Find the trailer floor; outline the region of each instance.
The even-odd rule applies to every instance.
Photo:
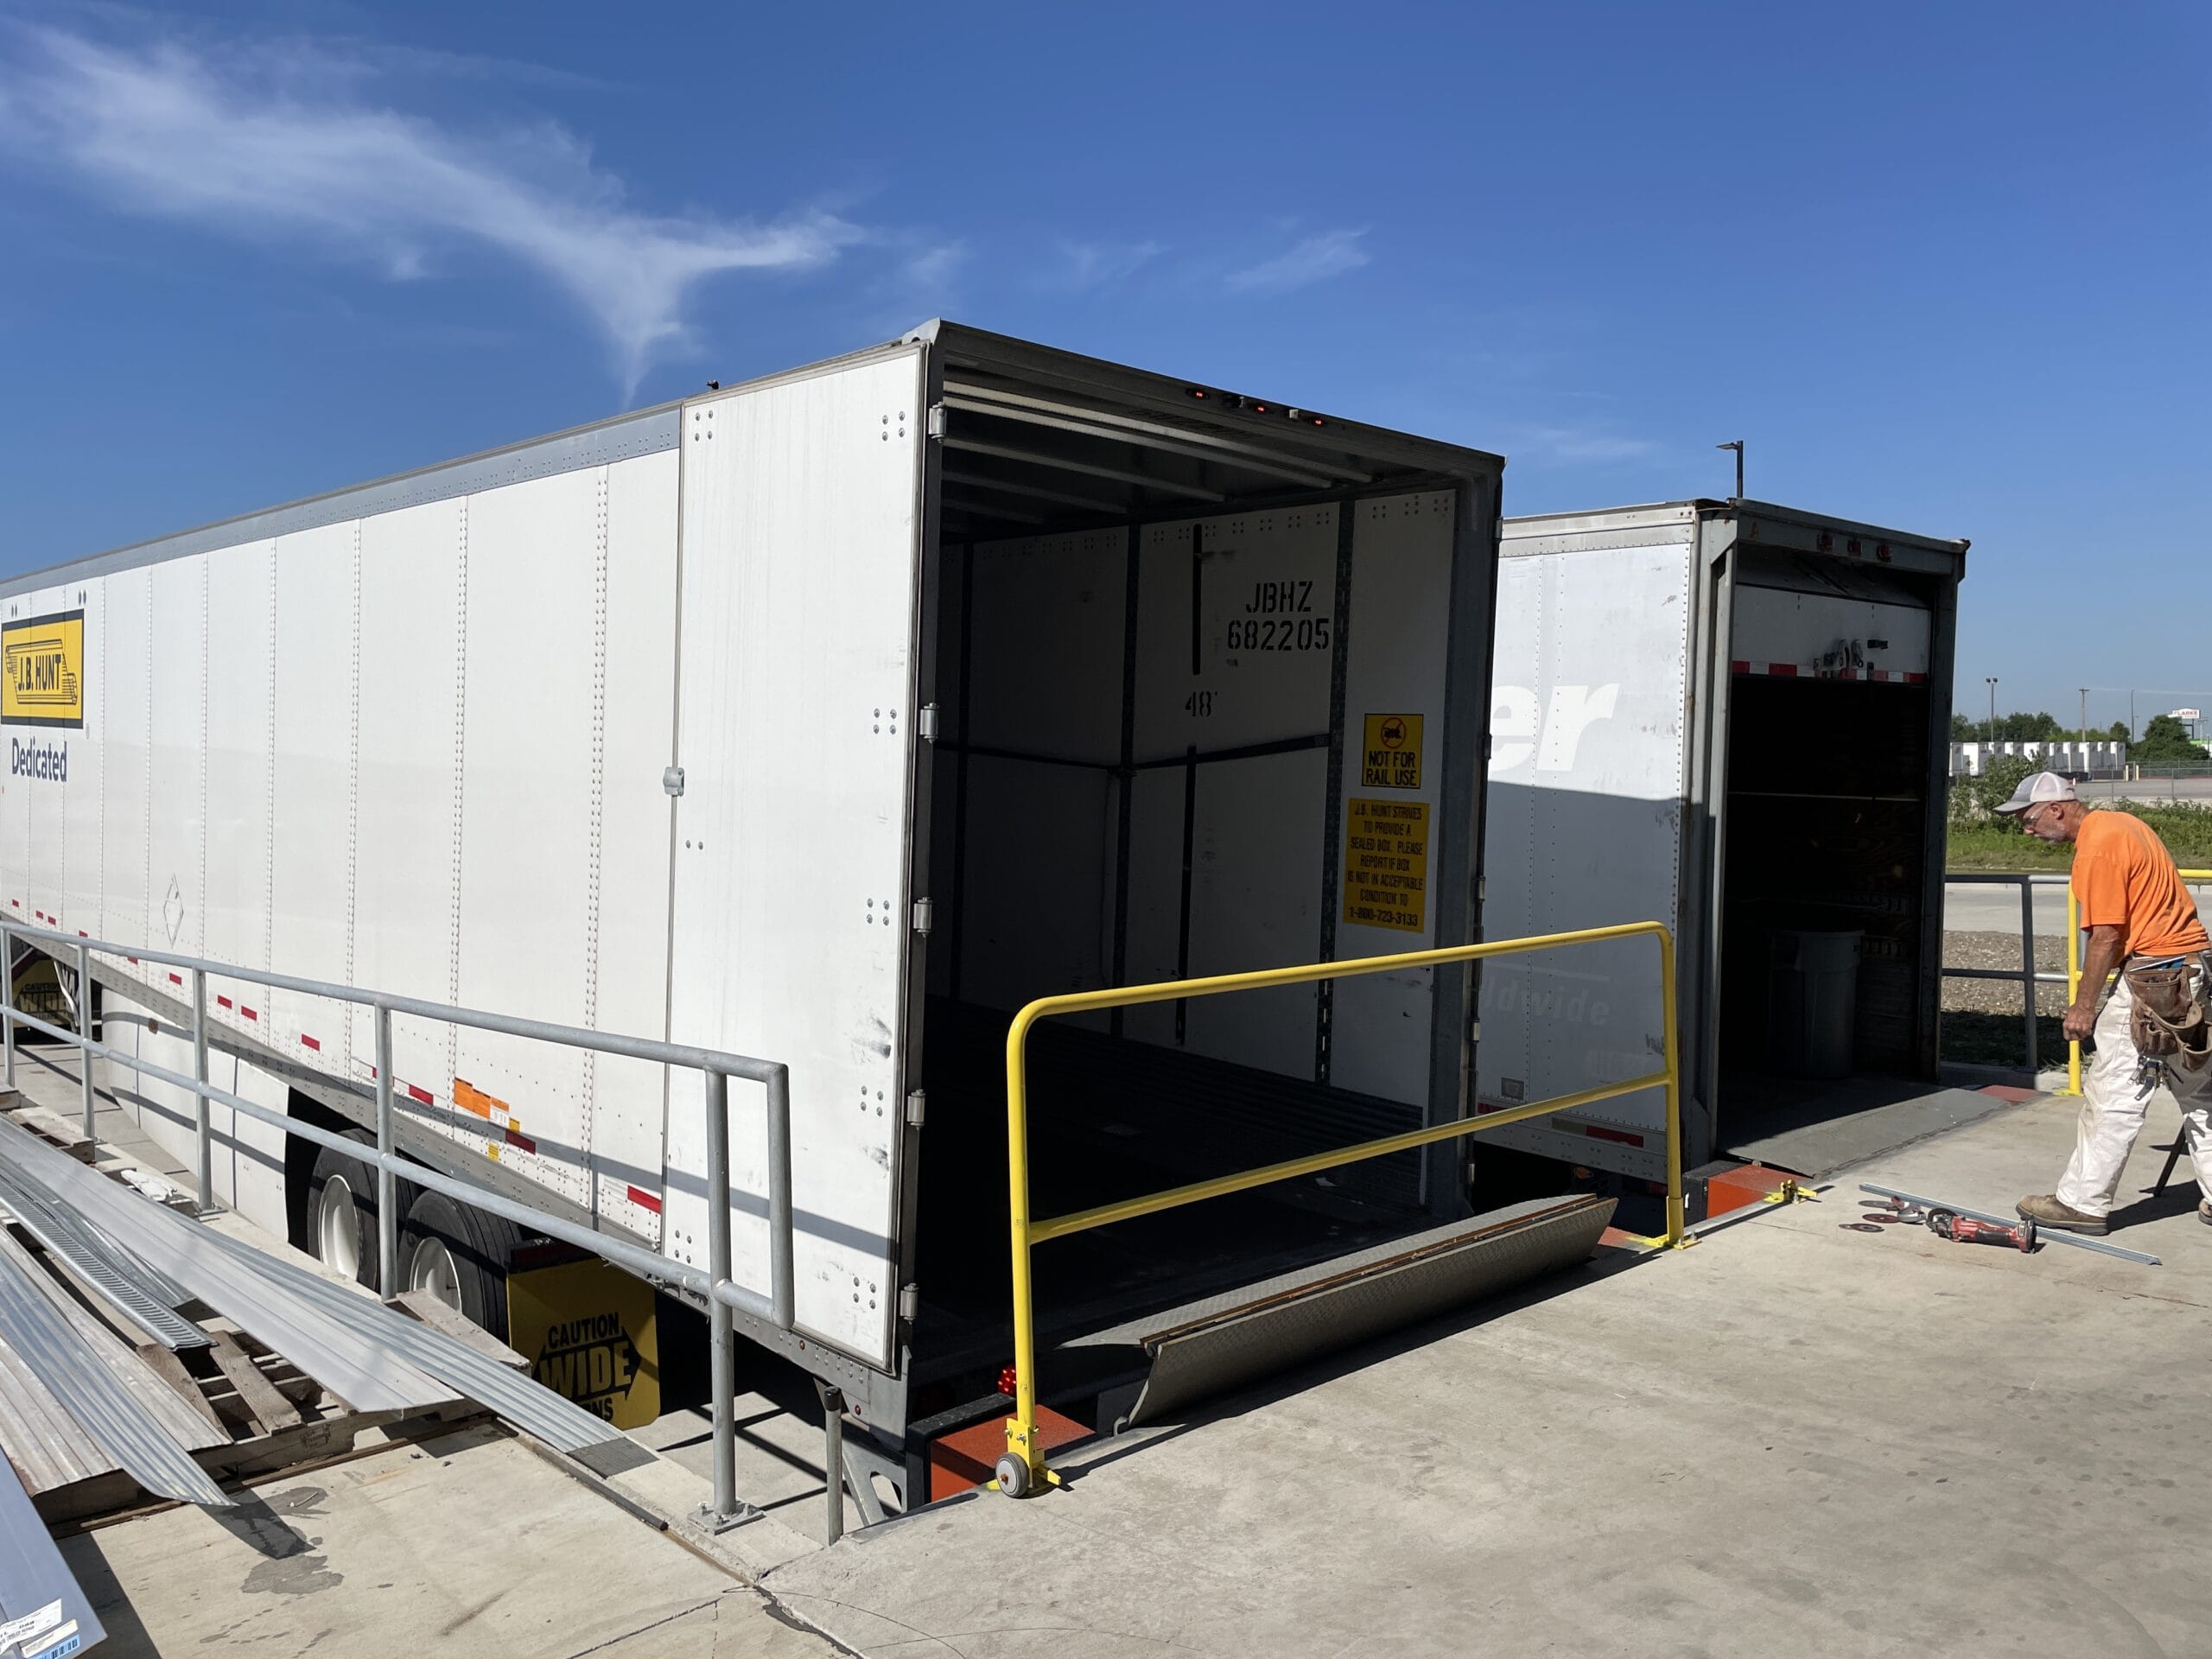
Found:
[[[1921,1229],[1854,1232],[1862,1178],[2004,1212],[2021,1193],[2050,1191],[2072,1143],[2075,1103],[2044,1096],[1886,1155],[1815,1203],[1758,1213],[1679,1254],[1600,1262],[1582,1273],[1294,1374],[1192,1419],[1067,1457],[1068,1490],[1018,1503],[981,1492],[880,1526],[766,1574],[762,1586],[788,1609],[867,1654],[1118,1659],[1159,1652],[1311,1656],[1495,1653],[1867,1656],[2037,1652],[2143,1656],[2207,1652],[2212,1589],[2200,1566],[2212,1504],[2212,1452],[2200,1429],[2212,1346],[2212,1231],[2195,1219],[2193,1189],[2129,1202],[2120,1239],[2165,1257],[2155,1269],[2049,1244],[2034,1255],[1942,1242]],[[2138,1153],[2129,1192],[2156,1177],[2158,1134]]]

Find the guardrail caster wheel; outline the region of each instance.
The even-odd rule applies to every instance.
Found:
[[[1001,1455],[996,1464],[995,1472],[1001,1491],[1010,1497],[1020,1498],[1027,1497],[1031,1491],[1031,1471],[1026,1460],[1012,1452]]]

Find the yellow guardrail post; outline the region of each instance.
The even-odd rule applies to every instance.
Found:
[[[994,1485],[1016,1497],[1059,1480],[1046,1462],[1037,1423],[1036,1339],[1031,1253],[1039,1243],[1218,1196],[1465,1136],[1645,1090],[1663,1089],[1667,1144],[1666,1231],[1643,1242],[1654,1249],[1681,1249],[1694,1242],[1686,1234],[1680,1133],[1681,1101],[1675,939],[1668,927],[1656,920],[1469,945],[1051,996],[1033,1001],[1014,1015],[1006,1039],[1014,1411],[1006,1424],[1006,1452],[998,1461]],[[1030,1214],[1026,1044],[1033,1027],[1044,1017],[1417,968],[1465,963],[1488,957],[1643,936],[1657,939],[1662,985],[1663,1071],[1475,1117],[1463,1118],[1039,1221]]]
[[[1672,931],[1662,926],[1657,934],[1661,957],[1663,1020],[1663,1059],[1667,1079],[1665,1093],[1667,1159],[1667,1248],[1681,1249],[1686,1237],[1680,1131],[1681,1090],[1679,1063],[1675,945]]]

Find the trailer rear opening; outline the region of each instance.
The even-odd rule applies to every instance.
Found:
[[[1860,1157],[1880,1148],[1884,1112],[1924,1098],[1936,1087],[1942,849],[1952,643],[1966,545],[1756,502],[1696,501],[1509,520],[1503,545],[1487,835],[1485,930],[1497,938],[1659,917],[1675,925],[1681,944],[1680,1041],[1685,1065],[1685,1154],[1693,1166],[1728,1153],[1819,1173],[1848,1141]],[[1630,951],[1600,945],[1551,958],[1496,963],[1483,980],[1477,1110],[1541,1098],[1633,1072],[1662,1040],[1660,1007]],[[1646,1181],[1664,1173],[1658,1100],[1636,1096],[1497,1133],[1498,1142],[1582,1167]],[[1838,991],[1813,1013],[1836,1024],[1818,1065],[1801,1050],[1802,995]],[[1794,951],[1842,953],[1815,993],[1790,980]]]
[[[924,1304],[914,1375],[988,1386],[1004,1357],[1007,1311],[1003,1039],[1011,1013],[1043,995],[1404,950],[1470,936],[1479,780],[1463,738],[1480,720],[1464,698],[1484,677],[1494,462],[1202,386],[1169,386],[1000,359],[984,345],[945,363],[941,520],[931,572],[937,725],[930,782],[925,1086],[929,1101],[917,1272]],[[1033,1039],[1033,1205],[1046,1216],[1458,1115],[1462,1024],[1426,970],[1387,979],[1262,992],[1050,1022]],[[1049,1332],[1077,1333],[1465,1213],[1464,1184],[1444,1161],[1412,1154],[1068,1240],[1039,1255],[1040,1307]],[[1393,770],[1363,753],[1370,723],[1389,728]],[[1381,814],[1412,830],[1380,851]]]

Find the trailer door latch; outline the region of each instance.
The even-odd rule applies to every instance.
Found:
[[[912,926],[914,933],[925,937],[931,932],[933,918],[933,902],[928,898],[915,900],[912,908]]]
[[[671,766],[664,769],[662,782],[664,791],[672,798],[683,796],[685,791],[685,772],[682,766]]]

